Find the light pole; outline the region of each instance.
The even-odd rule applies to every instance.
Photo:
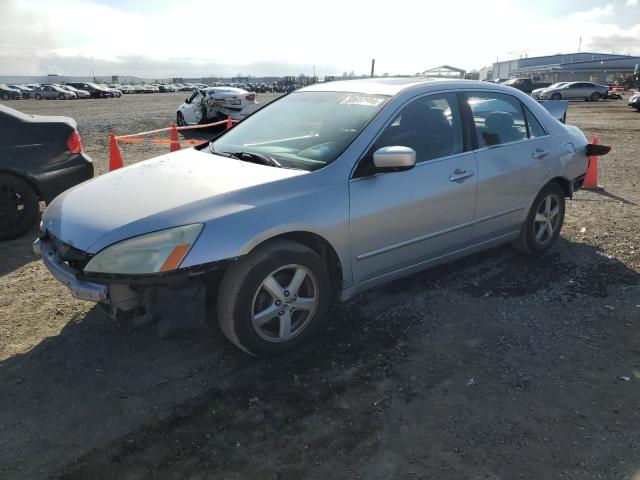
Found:
[[[91,72],[92,70],[93,78],[94,83],[96,80],[95,76],[95,72],[93,68],[90,68]]]

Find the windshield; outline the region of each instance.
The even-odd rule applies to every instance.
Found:
[[[567,84],[567,82],[561,82],[552,85],[546,88],[557,88],[562,87],[562,86]]]
[[[336,159],[380,110],[390,97],[381,95],[341,92],[295,92],[258,111],[210,145],[210,151],[231,153],[242,152],[256,153],[269,156],[284,167],[313,171],[328,165]]]

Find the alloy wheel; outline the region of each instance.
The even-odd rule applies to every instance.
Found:
[[[286,342],[303,332],[313,317],[318,306],[319,295],[318,282],[313,273],[304,266],[293,264],[281,267],[267,275],[258,287],[253,299],[251,312],[253,329],[263,339],[270,342]]]
[[[560,202],[556,195],[550,194],[544,197],[538,206],[534,220],[534,240],[540,244],[546,244],[552,239],[560,221]]]

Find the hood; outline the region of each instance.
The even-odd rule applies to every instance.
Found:
[[[105,174],[83,183],[61,194],[50,204],[43,216],[43,228],[65,242],[81,250],[93,253],[114,242],[140,234],[189,223],[204,222],[215,216],[225,215],[252,206],[242,204],[242,198],[249,189],[309,173],[304,171],[266,166],[219,156],[190,148],[142,162]]]

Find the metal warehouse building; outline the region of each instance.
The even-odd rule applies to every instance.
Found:
[[[531,78],[541,82],[554,83],[560,81],[590,81],[604,84],[618,80],[620,76],[633,74],[635,65],[640,63],[640,57],[624,55],[579,52],[568,54],[560,54],[549,56],[525,58],[494,63],[492,70],[492,79],[503,79],[523,77]]]

